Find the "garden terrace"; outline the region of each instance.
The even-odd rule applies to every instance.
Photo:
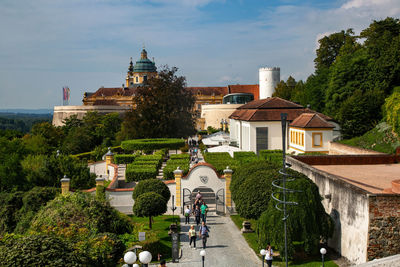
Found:
[[[163,175],[164,179],[174,179],[174,176],[173,171],[175,171],[179,166],[182,171],[183,171],[183,175],[187,174],[189,170],[189,165],[190,155],[188,154],[173,154],[167,162],[167,163],[163,170]]]
[[[132,151],[137,150],[146,150],[151,151],[159,149],[167,148],[168,149],[174,149],[176,150],[185,145],[185,140],[181,139],[171,138],[155,138],[153,139],[136,139],[132,140],[122,141],[121,146],[124,150]]]

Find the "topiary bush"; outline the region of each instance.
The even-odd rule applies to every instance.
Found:
[[[158,168],[152,164],[150,165],[133,165],[129,164],[126,169],[126,182],[139,181],[153,178],[157,178],[156,177],[158,173]]]
[[[133,207],[133,212],[136,216],[141,217],[149,217],[149,228],[152,229],[152,222],[151,217],[156,216],[164,214],[167,210],[167,202],[164,197],[157,193],[153,192],[148,192],[140,195],[136,200]]]
[[[240,162],[240,164],[243,164],[248,163],[253,161],[258,160],[258,158],[256,154],[254,152],[250,151],[235,151],[234,154],[234,159]]]
[[[166,148],[171,149],[178,149],[183,146],[185,145],[185,141],[183,139],[169,138],[154,138],[152,139],[136,139],[132,140],[122,141],[121,146],[124,150],[132,151],[133,150],[154,150]]]
[[[135,200],[141,195],[145,193],[151,192],[155,192],[164,197],[165,201],[168,202],[170,198],[171,194],[169,189],[165,183],[160,180],[156,179],[148,179],[139,182],[134,189],[133,193],[132,194],[132,198]]]
[[[114,160],[116,164],[127,164],[132,163],[135,159],[136,155],[132,154],[118,154],[114,156]]]
[[[293,201],[298,203],[298,205],[288,205],[287,209],[289,216],[287,220],[288,252],[288,257],[292,259],[295,251],[293,242],[298,241],[302,250],[309,254],[318,254],[318,247],[321,239],[325,240],[333,235],[334,221],[326,212],[321,202],[322,198],[319,194],[318,187],[309,179],[305,176],[289,169],[289,173],[296,178],[293,182],[287,182],[287,188],[295,189],[302,192],[287,194],[287,201]],[[259,238],[259,243],[260,247],[265,247],[266,243],[269,242],[277,247],[279,251],[284,251],[284,238],[282,228],[282,223],[283,213],[275,208],[277,201],[270,200],[265,211],[261,215],[257,223],[256,231]],[[276,196],[282,199],[282,195],[276,194]]]
[[[237,212],[241,217],[249,219],[258,219],[262,212],[266,210],[271,197],[272,189],[272,181],[280,178],[280,174],[278,173],[279,167],[271,163],[264,161],[255,161],[250,163],[242,165],[237,171],[233,173],[232,180],[230,187],[233,201],[235,202]]]
[[[260,150],[259,153],[259,158],[265,160],[270,161],[268,162],[278,163],[282,164],[282,155],[283,151],[281,150]]]

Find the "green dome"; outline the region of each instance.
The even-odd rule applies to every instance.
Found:
[[[135,66],[133,67],[133,71],[136,72],[156,72],[156,68],[155,63],[148,59],[147,56],[147,51],[144,49],[143,48],[141,55],[141,59],[137,61],[136,62]]]

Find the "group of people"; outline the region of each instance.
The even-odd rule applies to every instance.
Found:
[[[192,208],[192,210],[188,204],[184,212],[185,216],[185,224],[190,224],[190,219],[191,215],[194,215],[196,224],[197,227],[200,223],[201,219],[201,224],[198,230],[198,236],[202,239],[203,249],[207,248],[206,247],[207,238],[209,237],[209,229],[206,223],[208,210],[208,206],[202,198],[201,192],[199,191],[196,196],[196,198]],[[194,225],[191,225],[188,233],[190,242],[190,246],[195,249],[196,245],[197,234]],[[193,242],[193,247],[191,246]]]

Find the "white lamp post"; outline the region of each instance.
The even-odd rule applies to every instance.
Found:
[[[152,259],[152,256],[150,252],[148,251],[144,251],[140,253],[139,254],[139,261],[144,264],[143,265],[144,267],[148,267],[148,263],[150,263]]]
[[[137,257],[135,253],[131,251],[127,251],[129,252],[125,253],[124,257],[124,261],[127,265],[129,267],[136,262]]]
[[[201,258],[202,256],[202,267],[204,267],[205,258],[206,254],[206,251],[205,250],[201,250],[200,253]]]
[[[322,267],[324,267],[324,256],[326,253],[327,252],[325,248],[321,248],[320,251],[322,258]]]
[[[266,250],[265,249],[261,249],[260,252],[260,253],[262,256],[262,266],[264,267],[264,263],[266,252]]]

